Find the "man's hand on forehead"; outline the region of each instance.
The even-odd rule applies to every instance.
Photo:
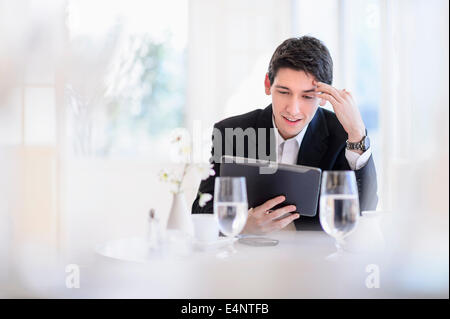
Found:
[[[328,84],[314,80],[312,84],[316,86],[315,91],[316,97],[321,99],[320,105],[324,106],[327,100],[331,104],[338,119],[348,135],[348,140],[351,142],[359,142],[365,135],[365,126],[358,108],[351,93],[345,89],[340,90]]]

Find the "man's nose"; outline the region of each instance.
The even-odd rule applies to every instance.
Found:
[[[300,101],[296,98],[291,99],[286,107],[285,111],[291,115],[296,115],[300,113],[301,109],[301,105]]]

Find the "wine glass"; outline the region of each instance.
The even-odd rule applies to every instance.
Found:
[[[355,175],[353,171],[325,171],[322,176],[320,210],[319,216],[321,225],[327,234],[335,238],[336,242],[337,252],[327,257],[330,259],[341,255],[343,251],[343,247],[345,243],[344,238],[350,234],[355,228],[358,222],[359,210],[359,203],[358,192]]]
[[[214,198],[214,214],[219,226],[219,230],[226,236],[232,238],[238,235],[243,229],[246,223],[248,215],[248,208],[246,182],[245,177],[216,177],[215,181]],[[234,250],[231,243],[230,248]]]

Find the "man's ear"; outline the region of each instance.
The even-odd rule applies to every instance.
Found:
[[[270,86],[271,88],[270,81],[268,75],[268,74],[267,72],[265,78],[264,82],[265,90],[266,95],[271,95]]]

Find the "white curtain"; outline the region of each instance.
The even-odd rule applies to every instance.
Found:
[[[449,147],[448,47],[448,1],[444,0],[425,1],[421,0],[388,1],[384,0],[382,4],[383,38],[382,102],[380,119],[384,153],[382,169],[384,170],[383,190],[384,206],[392,211],[394,222],[393,232],[400,247],[397,257],[399,262],[404,264],[404,276],[408,286],[416,278],[414,285],[418,284],[417,289],[431,288],[435,291],[441,289],[448,294],[448,259],[449,169]]]
[[[407,194],[406,188],[413,188],[409,191],[424,190],[419,198],[409,198],[414,201],[425,200],[427,208],[433,196],[448,187],[448,138],[449,134],[448,117],[449,110],[448,89],[448,2],[439,0],[429,1],[408,1],[383,1],[383,66],[382,87],[383,101],[381,107],[381,118],[385,155],[383,169],[390,171],[385,180],[386,191],[383,195],[390,199],[391,207],[399,203],[393,199],[398,195],[392,192],[392,187],[400,187],[399,192]],[[400,181],[395,181],[405,170],[411,173],[412,166],[420,165],[415,173],[415,182],[409,185]],[[448,213],[448,195],[431,201],[441,210]],[[427,189],[420,177],[432,181],[431,188]]]

